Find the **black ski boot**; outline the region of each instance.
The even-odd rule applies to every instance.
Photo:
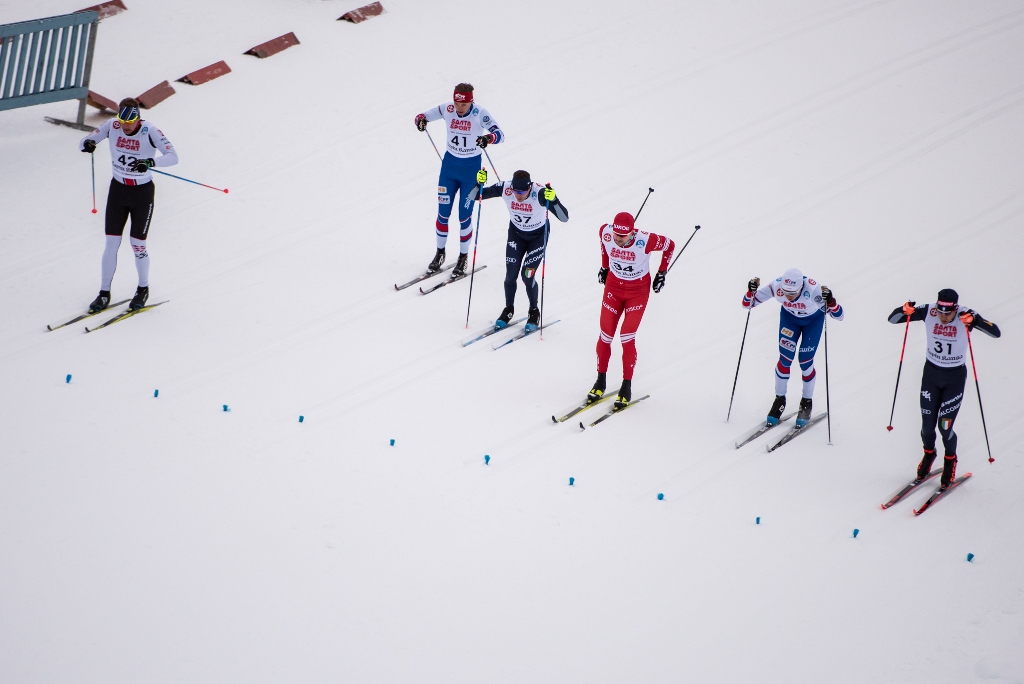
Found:
[[[528,331],[532,331],[537,330],[540,320],[540,310],[536,307],[531,307],[528,312],[528,319],[524,328]]]
[[[769,412],[766,421],[768,425],[777,425],[786,407],[786,397],[783,395],[777,395]]]
[[[467,267],[468,258],[468,254],[460,254],[450,277],[455,278],[465,276]]]
[[[438,248],[433,259],[427,267],[427,272],[434,273],[440,271],[446,257],[446,250],[443,248]]]
[[[99,294],[89,306],[89,313],[97,313],[106,309],[109,305],[111,297],[109,291],[100,291]]]
[[[803,427],[809,422],[812,409],[812,398],[802,398],[800,403],[796,420],[796,427]]]
[[[617,409],[622,409],[629,405],[631,398],[631,380],[624,379],[618,393],[618,395],[614,403],[614,407]]]
[[[143,308],[148,300],[149,290],[148,286],[144,287],[138,286],[136,292],[129,305],[129,311],[136,311]]]
[[[592,403],[602,398],[606,389],[606,373],[600,372],[599,371],[597,379],[593,387],[587,396],[587,402]]]
[[[928,475],[930,473],[931,467],[936,457],[936,453],[934,449],[924,449],[924,455],[917,469],[917,476],[914,482],[922,482]]]
[[[514,307],[510,306],[506,306],[501,313],[495,322],[495,331],[501,330],[507,327],[513,318],[514,314]]]
[[[940,491],[945,490],[951,483],[955,479],[955,475],[957,460],[956,454],[948,454],[944,455],[943,470],[940,480]]]

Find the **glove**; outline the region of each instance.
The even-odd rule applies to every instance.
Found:
[[[830,290],[827,286],[821,286],[821,294],[824,301],[827,306],[831,307],[835,305],[835,300],[833,295]]]
[[[905,315],[909,317],[914,313],[915,309],[915,302],[909,301],[903,304],[902,310]]]
[[[477,145],[481,148],[486,148],[487,145],[495,141],[495,137],[493,134],[487,133],[489,134],[479,136],[476,140]]]
[[[133,161],[129,167],[129,171],[136,173],[145,173],[151,168],[155,166],[155,161],[151,158],[146,159],[137,159]]]
[[[655,276],[652,283],[652,288],[655,293],[660,293],[665,283],[666,271],[658,271]]]
[[[748,283],[748,292],[752,293],[756,292],[760,285],[759,277],[753,277]]]
[[[605,284],[610,269],[602,267],[598,273],[598,280],[600,284]]]
[[[427,125],[428,122],[423,114],[418,114],[415,118],[415,124],[417,128],[420,132],[426,131]]]
[[[481,186],[486,183],[487,179],[487,173],[485,169],[481,169],[477,172],[476,179]]]
[[[962,311],[959,315],[961,322],[970,329],[975,320],[977,314],[969,309],[965,311]]]
[[[550,203],[556,199],[556,193],[553,189],[548,186],[543,192],[543,198],[546,202]]]
[[[91,140],[86,140],[83,145],[83,152],[88,153],[93,153],[96,148],[96,143]]]

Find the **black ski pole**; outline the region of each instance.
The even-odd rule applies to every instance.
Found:
[[[889,425],[887,427],[887,431],[893,431],[893,425],[892,425],[897,396],[900,377],[904,358],[907,335],[909,329],[910,315],[905,314],[907,317],[903,342],[897,376],[892,409],[891,412]]]
[[[828,315],[826,312],[826,317],[824,323],[824,350],[825,370],[826,392],[826,416],[828,428],[828,445],[832,446],[831,437],[831,424],[830,401],[828,373],[828,359],[827,336],[827,319]]]
[[[731,416],[731,408],[732,406],[738,379],[738,374],[742,357],[743,350],[745,345],[745,339],[748,329],[751,311],[753,307],[753,300],[751,306],[748,310],[738,361],[734,379],[734,384],[732,390],[727,418],[727,423]]]
[[[429,139],[439,159],[443,160],[443,159],[436,145],[432,139],[432,136],[430,136],[429,130],[424,129],[424,132],[426,132]]]
[[[690,237],[673,260],[666,272],[666,275],[672,268],[682,253],[699,230],[700,230],[701,226],[697,225],[694,230]]]
[[[970,334],[970,329],[967,327],[967,336],[971,358],[973,371],[979,403],[979,408],[980,410],[989,458],[990,463],[994,462],[991,451],[984,414],[978,381]]]
[[[647,195],[636,215],[634,217],[634,221],[638,218],[644,207],[650,195],[655,190],[650,187]]]
[[[478,215],[476,234],[474,237],[473,256],[470,279],[471,277],[467,307],[466,327],[468,330],[472,294],[475,272],[475,265],[477,246],[480,230],[482,211],[482,184],[478,184],[477,186]]]
[[[541,269],[542,275],[540,289],[540,339],[543,340],[544,318],[544,286],[546,270],[546,247],[550,226],[549,220],[550,202],[545,199],[545,221],[544,230],[545,230],[542,254]],[[550,183],[546,183],[544,188],[550,188]]]

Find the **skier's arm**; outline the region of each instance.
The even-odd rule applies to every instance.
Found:
[[[484,187],[480,195],[480,199],[488,199],[502,196],[504,183],[498,183],[488,187]],[[471,190],[469,194],[473,194]]]
[[[549,211],[554,214],[557,219],[561,222],[567,222],[569,217],[567,208],[561,203],[560,199],[555,192],[550,186],[546,186],[540,193],[541,200],[544,200]]]
[[[979,329],[988,335],[995,338],[1001,337],[1001,332],[997,325],[992,322],[985,319],[975,311],[969,309],[960,313],[961,319],[969,330]]]
[[[752,308],[771,299],[773,295],[773,282],[771,282],[761,287],[753,293],[753,297],[751,297],[751,293],[748,289],[743,298],[742,305],[745,308]]]
[[[599,229],[599,242],[601,251],[602,263],[602,269],[607,270],[610,265],[609,258],[603,242],[603,231],[607,224],[603,224]]]
[[[415,118],[418,119],[422,116],[428,123],[443,118],[443,109],[447,104],[442,104],[427,110],[417,115]]]
[[[100,142],[108,137],[110,131],[112,119],[104,122],[99,128],[80,140],[79,145],[80,151],[86,151],[85,146],[86,141],[91,141],[93,149]]]
[[[907,322],[907,315],[905,309],[908,305],[914,309],[910,317],[910,321],[924,321],[927,315],[928,309],[928,305],[914,306],[915,302],[907,302],[907,303],[893,310],[888,319],[890,323],[898,324]]]
[[[844,312],[841,306],[834,297],[830,289],[824,285],[819,285],[819,295],[829,316],[840,321],[844,319]]]
[[[178,163],[178,157],[173,146],[160,129],[151,129],[149,134],[151,144],[162,154],[154,160],[156,167],[167,167],[172,166]],[[156,131],[156,139],[155,141],[152,130]]]
[[[649,254],[653,251],[662,251],[662,259],[658,270],[660,273],[668,270],[675,247],[675,243],[670,238],[652,233],[649,237],[648,242],[645,248],[645,252]]]
[[[504,134],[499,125],[491,116],[486,109],[480,107],[481,125],[489,132],[491,139],[488,144],[499,144],[504,141]]]

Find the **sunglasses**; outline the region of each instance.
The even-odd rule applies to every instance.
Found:
[[[137,108],[133,106],[126,106],[121,108],[117,116],[118,120],[123,123],[133,123],[139,119],[139,112]]]
[[[513,193],[521,195],[530,193],[531,189],[528,187],[525,189],[517,189],[513,187]]]

